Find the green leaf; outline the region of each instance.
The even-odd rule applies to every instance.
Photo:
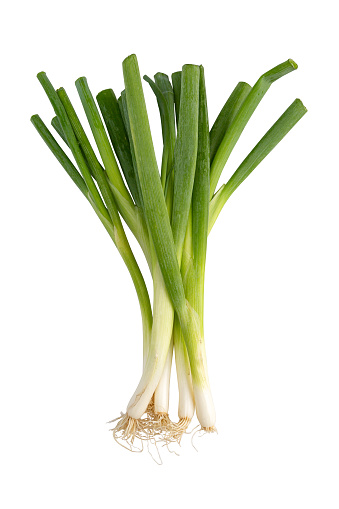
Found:
[[[91,174],[77,140],[65,110],[56,92],[48,78],[44,72],[40,72],[37,77],[44,89],[51,103],[60,123],[63,132],[81,173],[85,181],[92,198],[101,214],[108,219],[110,217],[93,180]]]
[[[296,69],[298,65],[290,59],[275,67],[261,76],[243,102],[234,120],[228,129],[214,157],[210,175],[210,197],[212,197],[220,177],[222,171],[235,145],[253,113],[268,90],[273,82]]]
[[[123,67],[128,113],[135,155],[135,159],[143,198],[145,215],[154,246],[155,251],[168,292],[175,308],[182,316],[185,306],[185,297],[178,263],[174,246],[173,238],[156,159],[149,123],[137,59],[135,55],[131,55],[123,61]]]
[[[226,184],[219,191],[212,201],[216,198],[218,199],[214,204],[210,219],[210,229],[211,229],[221,210],[228,199],[239,186],[284,137],[305,114],[308,111],[300,100],[296,99],[267,132],[243,161]]]
[[[133,201],[124,183],[111,146],[109,141],[96,104],[89,88],[85,77],[80,77],[75,83],[96,143],[109,179],[113,185],[124,199],[128,201],[131,206],[133,206]]]
[[[112,89],[102,90],[96,97],[98,104],[104,120],[109,136],[123,172],[128,186],[136,204],[140,207],[140,202],[137,184],[133,164],[128,136],[117,99]]]
[[[65,143],[68,147],[69,146],[66,138],[63,131],[60,123],[58,119],[58,117],[54,116],[51,122],[51,124],[52,126],[62,139]]]
[[[181,261],[182,250],[187,226],[187,222],[191,203],[196,165],[198,142],[199,95],[199,85],[200,73],[199,66],[187,64],[183,66],[182,75],[182,84],[180,104],[179,126],[174,153],[174,164],[173,168],[174,176],[174,186],[172,216],[172,226],[173,236],[179,262]]]
[[[137,166],[135,157],[135,153],[132,136],[128,112],[126,94],[125,90],[123,90],[120,97],[118,101],[120,110],[123,118],[129,142],[132,160],[136,181],[138,192],[139,199],[141,203],[141,207],[143,210],[143,198],[139,178]]]
[[[239,82],[228,99],[220,112],[211,129],[210,134],[210,158],[212,163],[219,146],[229,127],[232,123],[238,111],[251,89],[250,85],[244,82]]]
[[[144,326],[149,330],[152,323],[152,315],[148,292],[143,277],[130,246],[123,227],[115,200],[104,171],[99,162],[83,128],[69,99],[64,89],[60,88],[57,92],[62,103],[86,158],[99,186],[102,195],[106,203],[109,214],[114,227],[111,236],[129,271],[135,287],[139,301]]]
[[[163,143],[164,146],[163,151],[161,169],[161,181],[163,189],[165,190],[166,178],[168,171],[168,165],[169,151],[171,146],[172,153],[173,155],[174,141],[172,143],[171,138],[170,128],[169,109],[168,103],[160,88],[146,75],[144,75],[144,79],[150,86],[156,97],[160,114],[161,120]]]
[[[47,127],[38,115],[34,115],[30,118],[32,123],[44,141],[53,154],[79,189],[85,196],[87,199],[89,193],[85,182],[81,175],[66,154],[59,145]]]
[[[173,73],[171,77],[172,81],[174,96],[175,107],[176,121],[177,127],[179,124],[179,115],[180,105],[181,87],[181,83],[182,71],[180,71]]]
[[[209,207],[209,183],[210,161],[210,144],[208,114],[204,73],[204,69],[200,66],[199,106],[198,146],[197,159],[192,201],[192,228],[194,265],[200,291],[203,295],[203,286],[206,256],[208,227]]]
[[[82,149],[88,165],[96,180],[107,207],[110,216],[113,223],[116,227],[121,227],[121,222],[112,191],[109,186],[104,171],[99,162],[83,128],[75,111],[67,95],[66,91],[61,87],[57,92],[66,112],[78,141]]]

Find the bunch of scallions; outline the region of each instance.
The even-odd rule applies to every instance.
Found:
[[[263,74],[252,87],[244,82],[238,82],[210,130],[209,126],[203,66],[185,65],[170,78],[159,71],[152,79],[144,76],[156,96],[161,118],[163,147],[160,172],[154,149],[136,55],[130,55],[122,62],[125,87],[118,100],[111,89],[101,91],[94,100],[86,79],[82,77],[76,81],[76,86],[101,158],[96,155],[64,88],[55,90],[43,71],[37,76],[55,112],[52,125],[66,146],[62,148],[38,115],[32,116],[31,121],[47,145],[94,210],[122,256],[133,281],[141,310],[143,333],[143,373],[125,412],[115,421],[113,435],[132,449],[135,438],[149,441],[180,442],[196,412],[202,430],[214,432],[216,418],[207,369],[203,326],[204,288],[207,238],[223,207],[234,191],[283,138],[307,111],[300,100],[296,99],[258,142],[226,183],[217,188],[222,171],[236,143],[253,113],[273,82],[298,68],[294,61],[288,60]],[[125,233],[125,225],[132,231],[144,254],[153,280],[153,307],[144,279]],[[173,351],[175,355],[179,394],[178,423],[169,419],[169,385]],[[71,152],[73,163],[66,152]]]

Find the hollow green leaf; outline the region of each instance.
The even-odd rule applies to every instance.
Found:
[[[52,126],[62,139],[68,147],[68,143],[63,131],[60,123],[58,119],[58,117],[54,116],[51,122],[51,124]]]
[[[65,170],[69,176],[76,185],[81,192],[88,198],[88,189],[84,180],[72,162],[66,154],[59,145],[47,127],[38,115],[34,115],[30,118],[32,123],[44,141],[53,154]]]
[[[305,114],[308,111],[300,100],[296,99],[267,132],[243,161],[225,185],[224,184],[212,201],[217,198],[213,206],[213,210],[210,216],[210,229],[211,229],[225,203],[237,188],[286,135]]]
[[[84,109],[101,157],[109,179],[120,195],[132,206],[133,204],[133,200],[124,183],[112,149],[97,107],[85,77],[80,77],[75,83]]]
[[[250,85],[244,82],[239,82],[228,99],[220,112],[211,129],[210,134],[210,158],[212,163],[219,146],[229,127],[232,123],[238,111],[251,89]]]
[[[45,72],[40,72],[37,76],[38,79],[45,91],[51,103],[60,123],[63,132],[81,173],[86,183],[86,185],[92,198],[101,214],[107,219],[109,219],[109,215],[91,175],[90,169],[88,167],[69,120],[64,108],[56,92],[47,76]]]
[[[138,193],[138,188],[135,175],[128,136],[117,99],[112,89],[102,90],[96,97],[98,104],[104,120],[110,139],[124,175],[128,186],[136,204],[140,207],[140,201]]]
[[[193,248],[194,265],[200,291],[203,296],[203,286],[206,256],[208,227],[209,207],[209,183],[210,161],[210,142],[206,90],[205,86],[204,69],[200,66],[199,105],[198,145],[196,169],[193,191],[192,202],[192,226]]]
[[[255,84],[243,102],[235,118],[226,133],[214,157],[210,175],[210,197],[212,197],[220,177],[222,171],[233,149],[241,134],[255,110],[273,82],[296,69],[298,65],[290,59],[275,67],[261,76]]]
[[[185,307],[185,297],[178,263],[175,250],[171,228],[157,164],[149,123],[140,75],[137,59],[135,55],[131,55],[123,61],[123,68],[128,114],[135,155],[135,159],[142,193],[146,219],[153,242],[155,251],[168,292],[175,308],[182,314]]]
[[[183,66],[178,135],[176,141],[174,152],[174,163],[173,167],[174,177],[173,207],[172,210],[172,226],[173,236],[179,262],[181,261],[182,250],[187,226],[188,215],[190,210],[194,180],[196,166],[198,142],[199,97],[199,87],[200,73],[199,66],[187,64]]]
[[[180,100],[181,92],[181,83],[182,71],[180,71],[173,73],[171,77],[172,81],[174,96],[175,108],[176,120],[176,124],[178,127],[179,121]]]

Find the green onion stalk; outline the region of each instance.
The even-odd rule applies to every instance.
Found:
[[[215,432],[216,416],[208,375],[204,335],[204,286],[208,236],[225,204],[237,188],[303,116],[307,110],[297,98],[259,141],[228,180],[217,189],[219,179],[231,153],[252,115],[273,82],[297,68],[294,61],[288,60],[263,74],[253,86],[241,81],[234,89],[211,128],[209,124],[204,70],[202,66],[187,64],[170,77],[159,71],[153,79],[143,76],[155,95],[160,114],[163,144],[160,168],[155,153],[137,59],[135,55],[131,55],[122,62],[125,88],[117,98],[112,89],[103,90],[94,98],[85,77],[76,80],[76,87],[100,157],[95,152],[65,90],[54,88],[44,72],[39,73],[38,78],[54,110],[51,123],[60,140],[56,139],[38,115],[32,115],[31,121],[46,144],[92,207],[121,255],[131,276],[139,301],[143,332],[143,360],[141,377],[124,413],[117,420],[113,432],[114,439],[126,441],[131,450],[135,440],[180,441],[195,413],[204,431]],[[125,232],[127,226],[143,250],[153,281],[153,302],[151,306],[148,289]],[[175,359],[179,394],[178,423],[169,418],[169,392],[173,353]]]

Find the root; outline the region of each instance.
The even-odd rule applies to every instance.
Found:
[[[212,427],[208,427],[196,426],[192,431],[193,433],[191,439],[191,444],[194,449],[198,452],[199,452],[197,448],[194,444],[194,439],[197,434],[199,439],[200,438],[206,434],[211,433],[217,433],[217,429],[213,426]],[[202,432],[203,433],[199,435],[200,432]]]
[[[206,433],[216,433],[218,434],[216,427],[212,426],[213,427],[201,427],[201,430],[205,432]]]
[[[121,414],[121,417],[109,422],[118,421],[117,425],[109,431],[113,431],[113,437],[116,442],[123,447],[132,452],[142,452],[143,448],[143,443],[139,428],[138,427],[138,421],[129,417],[127,414]],[[141,439],[141,448],[137,447],[134,443],[136,438]]]
[[[154,398],[152,397],[143,417],[136,419],[132,418],[126,413],[119,415],[121,416],[109,422],[118,422],[112,430],[114,440],[120,445],[132,452],[142,452],[146,441],[148,450],[154,459],[150,451],[150,445],[154,445],[157,451],[161,463],[161,460],[158,449],[158,445],[162,445],[168,448],[169,444],[174,443],[180,444],[183,435],[187,433],[187,429],[191,421],[189,418],[182,418],[176,423],[172,422],[167,413],[156,413],[154,406]],[[140,448],[135,445],[135,440],[140,441]]]
[[[169,452],[179,455],[176,451],[170,449],[169,445],[174,444],[181,445],[181,441],[184,434],[192,434],[191,441],[193,448],[197,450],[194,441],[195,437],[202,437],[204,434],[217,432],[216,427],[202,427],[199,425],[188,432],[188,428],[191,422],[191,418],[180,418],[178,422],[173,422],[167,413],[158,413],[155,411],[154,396],[152,396],[144,415],[138,419],[131,418],[127,413],[123,413],[117,418],[110,422],[117,422],[114,428],[109,431],[113,431],[113,438],[118,444],[132,452],[142,452],[146,443],[147,449],[153,460],[158,464],[162,464],[162,460],[159,451],[159,445],[167,448]],[[140,444],[139,448],[135,445],[135,441]],[[156,453],[155,457],[152,453],[151,448]]]
[[[180,445],[182,437],[186,432],[191,420],[190,418],[180,418],[178,422],[174,423],[169,417],[168,413],[156,413],[154,406],[154,398],[152,397],[147,409],[147,416],[149,420],[153,423],[153,428],[161,438],[158,440],[165,443],[162,445],[167,445],[172,442],[176,442]]]
[[[178,443],[180,445],[183,435],[187,433],[188,427],[192,419],[186,418],[182,418],[176,423],[171,421],[167,414],[164,420],[166,424],[166,440],[167,444],[174,442]]]

